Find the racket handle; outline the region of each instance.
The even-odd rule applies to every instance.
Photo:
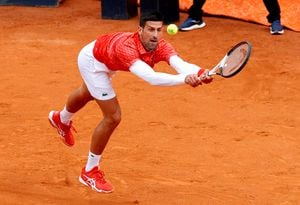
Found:
[[[200,78],[201,81],[207,84],[208,83],[212,82],[213,78],[207,79],[203,78],[205,79],[202,79]],[[199,78],[205,71],[205,69],[200,69],[197,74]],[[208,72],[208,76],[211,76],[209,74]]]

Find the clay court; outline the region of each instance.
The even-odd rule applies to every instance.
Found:
[[[196,88],[186,86],[168,87],[154,87],[126,72],[119,72],[112,80],[121,105],[123,115],[122,122],[110,140],[103,156],[102,168],[116,189],[112,194],[99,194],[83,186],[78,180],[81,169],[85,164],[89,148],[90,137],[94,128],[101,118],[101,114],[95,102],[91,102],[76,115],[73,121],[77,130],[75,147],[70,148],[62,144],[55,130],[49,125],[47,117],[50,109],[61,109],[69,93],[78,86],[81,80],[77,67],[77,55],[81,48],[100,34],[118,31],[136,31],[138,23],[138,16],[127,20],[104,20],[100,18],[100,2],[95,0],[84,1],[75,0],[63,2],[58,8],[45,8],[6,6],[0,7],[0,78],[1,82],[0,91],[0,142],[0,198],[1,204],[78,204],[125,205],[129,204],[160,205],[300,205],[300,199],[300,68],[300,33],[285,28],[285,34],[280,36],[270,36],[268,26],[239,20],[210,16],[204,17],[208,27],[190,32],[180,33],[174,36],[163,35],[173,45],[184,59],[205,68],[211,68],[220,60],[231,46],[240,41],[247,40],[253,44],[252,54],[246,68],[238,75],[230,79],[215,78],[213,83]],[[160,63],[154,69],[173,73],[166,63]],[[186,18],[187,13],[180,13],[180,22]]]

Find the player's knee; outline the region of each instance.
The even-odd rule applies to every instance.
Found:
[[[121,121],[121,113],[119,112],[117,112],[107,117],[106,119],[109,124],[114,127],[118,126],[118,125]]]
[[[118,125],[121,121],[121,113],[117,112],[119,113],[114,114],[113,116],[113,120],[114,124]]]

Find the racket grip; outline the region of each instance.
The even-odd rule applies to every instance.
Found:
[[[208,83],[212,82],[213,78],[208,79],[204,78],[206,79],[200,79],[202,82],[207,84]],[[200,69],[197,74],[199,78],[205,71],[205,69]],[[209,73],[208,74],[209,76]]]

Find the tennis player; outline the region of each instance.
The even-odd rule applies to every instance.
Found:
[[[121,121],[121,113],[120,106],[111,82],[113,74],[117,71],[127,71],[146,81],[152,85],[165,86],[172,86],[186,84],[192,87],[196,87],[204,83],[209,83],[213,80],[208,75],[208,70],[202,69],[196,65],[188,63],[180,58],[172,46],[162,38],[163,30],[163,23],[161,14],[157,12],[152,12],[148,13],[143,13],[140,19],[140,25],[137,31],[132,33],[128,32],[120,32],[100,36],[94,41],[85,46],[78,55],[78,66],[83,82],[81,86],[70,94],[64,107],[61,111],[51,111],[48,118],[52,126],[57,129],[61,139],[67,146],[73,146],[75,142],[72,131],[74,130],[71,120],[74,114],[86,105],[90,101],[95,100],[102,112],[103,118],[95,129],[92,135],[89,153],[87,159],[87,163],[82,169],[79,179],[80,182],[98,192],[108,193],[113,191],[113,187],[110,182],[105,179],[103,171],[99,169],[102,154],[110,137],[115,129]],[[171,74],[153,71],[153,66],[160,61],[165,61],[176,70],[178,74]]]

